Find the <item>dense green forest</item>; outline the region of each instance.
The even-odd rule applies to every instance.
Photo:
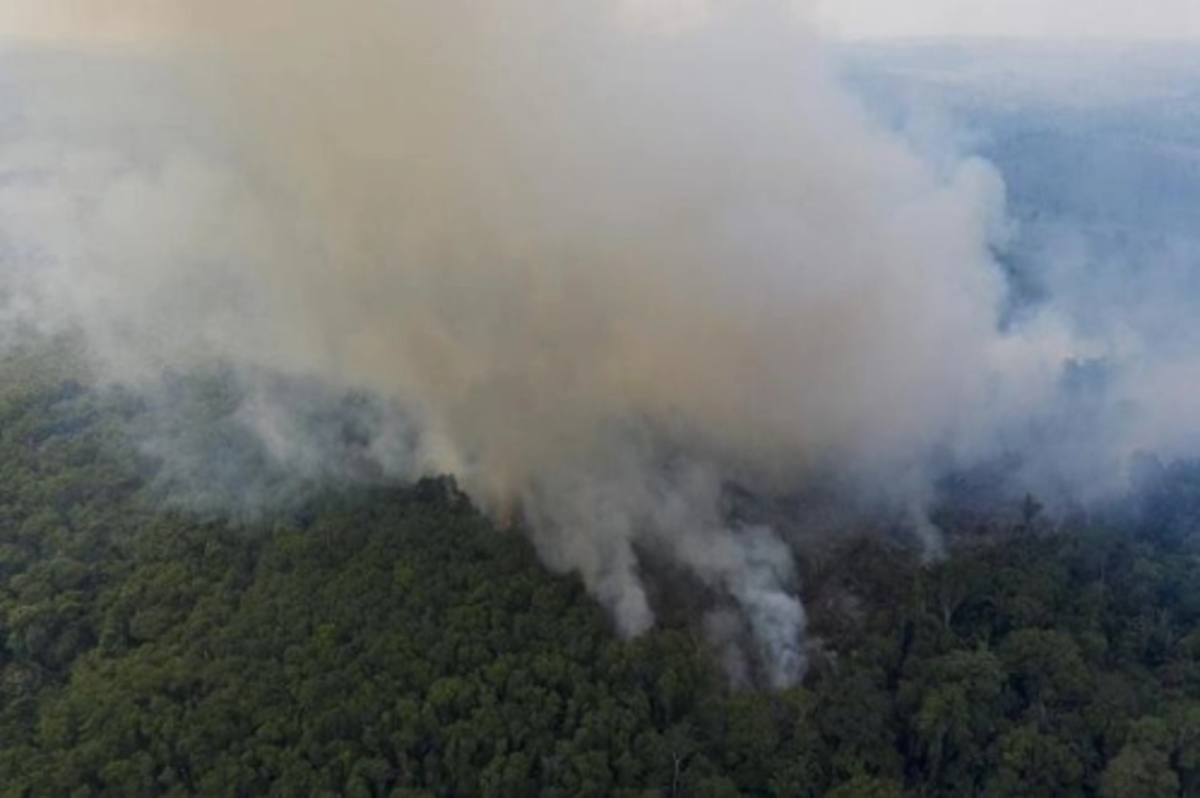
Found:
[[[1200,796],[1200,542],[1200,472],[1185,465],[1159,469],[1146,496],[1110,512],[1044,521],[1032,501],[995,517],[948,517],[954,554],[930,566],[886,538],[851,535],[802,563],[813,632],[824,644],[803,686],[780,692],[729,689],[698,637],[682,622],[622,643],[576,579],[547,574],[521,536],[496,531],[446,479],[316,494],[300,508],[270,520],[234,521],[192,514],[163,498],[154,462],[131,443],[126,430],[143,410],[127,398],[94,389],[32,352],[4,362],[0,390],[0,794],[15,796],[318,796],[736,796]]]

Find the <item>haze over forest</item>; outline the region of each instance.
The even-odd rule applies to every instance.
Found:
[[[107,19],[147,34],[154,47],[17,44],[0,53],[0,335],[4,374],[3,672],[4,776],[23,794],[260,794],[266,791],[463,794],[750,794],[1191,794],[1200,762],[1193,498],[1199,442],[1200,48],[1021,41],[823,44],[811,21],[777,3],[725,4],[682,26],[599,2],[365,3],[333,13],[320,2],[116,3]],[[283,694],[234,674],[272,659]]]

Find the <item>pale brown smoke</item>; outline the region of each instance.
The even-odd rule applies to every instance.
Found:
[[[315,249],[302,258],[259,264],[276,291],[281,340],[349,382],[403,395],[417,404],[482,496],[503,501],[557,461],[588,451],[604,423],[634,416],[667,420],[724,452],[757,461],[880,452],[905,454],[939,436],[979,400],[993,344],[996,285],[986,257],[980,192],[970,172],[944,186],[903,149],[868,128],[828,82],[805,34],[775,3],[757,2],[673,39],[628,27],[611,2],[358,2],[210,2],[179,8],[176,47],[220,58],[216,82],[227,116],[274,187],[292,202],[293,221],[315,231]]]
[[[816,466],[880,473],[919,461],[932,446],[969,447],[979,435],[992,392],[1026,367],[1023,347],[995,333],[1000,286],[986,248],[1002,190],[987,168],[970,163],[940,174],[867,122],[828,76],[810,32],[778,1],[714,4],[704,24],[664,30],[637,25],[619,3],[600,0],[356,0],[151,0],[105,6],[115,30],[126,13],[135,32],[191,69],[194,89],[237,147],[265,211],[254,218],[262,244],[246,255],[242,275],[266,297],[247,319],[247,338],[219,355],[245,355],[402,399],[419,416],[434,467],[454,472],[478,501],[500,511],[522,503],[550,563],[579,570],[631,633],[648,624],[632,541],[647,538],[754,609],[759,591],[782,590],[779,580],[745,576],[771,547],[744,545],[721,528],[714,501],[723,474],[794,480]],[[653,474],[662,442],[701,465],[669,480]]]

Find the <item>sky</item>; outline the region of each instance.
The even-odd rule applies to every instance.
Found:
[[[1200,41],[1200,0],[793,0],[800,5],[815,5],[823,31],[832,38],[847,39],[974,37],[1029,37],[1058,39],[1177,40]],[[155,0],[123,0],[115,5],[108,0],[0,0],[0,39],[49,42],[81,41],[98,44],[144,39],[146,33],[114,19],[113,7],[153,8]],[[613,0],[628,7],[640,6],[658,19],[693,15],[696,7],[715,0]]]
[[[1200,0],[817,0],[822,21],[832,35],[843,38],[955,37],[1045,37],[1063,39],[1103,39],[1200,40]]]

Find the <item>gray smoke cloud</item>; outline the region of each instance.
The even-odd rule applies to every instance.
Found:
[[[546,0],[328,3],[321,0],[107,3],[103,19],[144,51],[110,57],[110,74],[94,75],[86,64],[38,74],[59,101],[22,108],[31,133],[3,138],[0,217],[10,289],[6,313],[42,329],[82,329],[100,374],[127,385],[150,385],[163,370],[231,363],[243,374],[273,373],[375,398],[360,457],[395,478],[450,472],[476,501],[499,518],[520,517],[550,567],[579,572],[625,634],[639,634],[655,622],[640,564],[646,551],[668,559],[710,588],[742,621],[771,684],[788,685],[804,673],[804,618],[789,547],[769,528],[731,523],[722,511],[722,487],[731,481],[784,491],[830,469],[915,513],[914,529],[935,549],[937,536],[922,515],[931,453],[967,462],[993,451],[1010,422],[1044,406],[1074,341],[1050,322],[999,333],[1006,287],[988,248],[1004,231],[1004,183],[983,161],[931,162],[873,122],[838,88],[804,19],[782,2],[711,3],[687,24],[651,24],[620,2]],[[288,393],[258,382],[229,421],[257,434],[270,458],[320,479],[319,445]],[[86,31],[88,21],[59,2],[50,28]]]

